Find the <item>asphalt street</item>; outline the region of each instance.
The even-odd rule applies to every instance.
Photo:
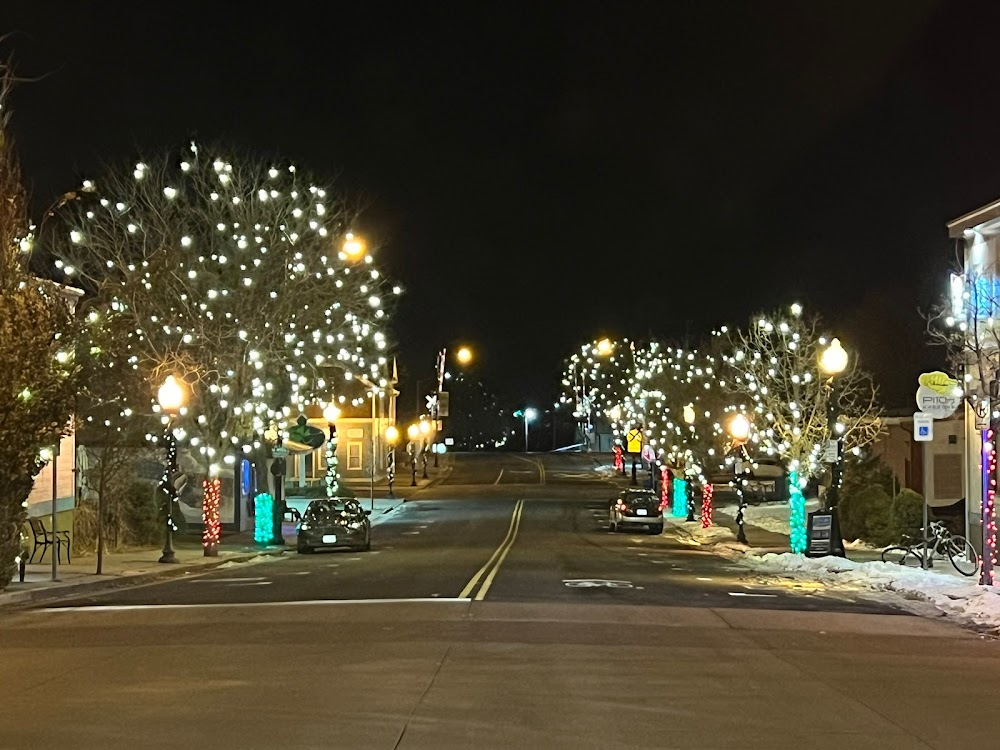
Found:
[[[8,689],[0,719],[0,747],[168,747],[209,741],[220,748],[507,748],[782,748],[958,748],[993,745],[990,713],[976,709],[977,697],[1000,690],[1000,651],[992,640],[858,596],[755,578],[730,561],[661,536],[607,531],[607,504],[621,481],[602,477],[590,456],[578,454],[477,454],[447,456],[430,487],[407,491],[407,501],[373,527],[373,550],[284,556],[152,584],[0,614],[0,680]]]

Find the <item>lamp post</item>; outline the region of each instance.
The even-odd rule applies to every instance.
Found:
[[[393,484],[395,469],[395,446],[399,436],[398,430],[395,426],[391,425],[386,428],[385,437],[389,447],[387,452],[386,461],[388,484],[388,498],[394,498],[392,484]]]
[[[431,425],[427,420],[421,420],[418,426],[419,434],[421,437],[421,449],[420,451],[422,467],[422,478],[427,480],[427,448],[429,436],[432,430]]]
[[[738,413],[728,422],[727,429],[733,443],[734,457],[734,487],[737,494],[738,504],[738,510],[736,520],[738,526],[737,541],[743,544],[748,544],[744,527],[746,505],[745,496],[743,489],[745,469],[745,462],[749,462],[745,446],[749,437],[751,426],[749,420],[742,414]]]
[[[529,425],[537,416],[537,411],[533,408],[528,407],[523,411],[523,415],[525,439],[525,452],[529,453]]]
[[[416,474],[416,441],[419,437],[419,427],[415,424],[410,424],[407,430],[407,435],[409,439],[407,447],[407,451],[409,455],[411,467],[411,487],[417,487]]]
[[[340,409],[330,402],[323,410],[323,415],[328,424],[329,429],[326,454],[327,466],[327,471],[325,479],[327,497],[335,497],[339,491],[339,478],[337,453],[338,439],[335,422],[340,418]]]
[[[831,441],[835,440],[836,446],[835,457],[831,467],[831,485],[826,494],[823,509],[831,515],[831,534],[830,555],[846,556],[839,525],[839,489],[842,481],[844,441],[843,437],[844,427],[838,420],[840,405],[840,393],[838,376],[846,370],[850,358],[838,339],[834,338],[820,356],[819,365],[821,371],[829,377],[830,394],[827,403],[827,426]]]
[[[688,425],[689,433],[694,433],[694,423],[696,419],[696,414],[692,403],[683,407],[682,414],[683,421]],[[694,493],[689,491],[687,499],[687,515],[685,520],[689,522],[695,521],[694,512]]]
[[[177,492],[174,479],[178,469],[176,440],[173,431],[173,421],[184,405],[186,396],[183,386],[173,375],[169,375],[157,391],[157,400],[161,410],[167,415],[165,436],[167,448],[167,457],[163,482],[163,487],[167,501],[165,543],[159,563],[177,563],[172,543],[174,524],[172,513]]]

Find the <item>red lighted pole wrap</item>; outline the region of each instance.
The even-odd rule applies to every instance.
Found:
[[[994,570],[997,560],[997,532],[995,508],[997,484],[997,447],[995,443],[995,434],[992,429],[982,430],[982,462],[983,500],[982,504],[983,544],[980,584],[992,586],[994,582]]]
[[[702,494],[701,523],[702,528],[708,528],[713,525],[712,516],[713,510],[712,505],[714,490],[713,485],[707,481],[703,487]]]
[[[203,518],[204,525],[203,538],[204,556],[217,556],[218,552],[217,547],[220,541],[221,535],[220,509],[221,487],[221,480],[217,478],[207,479],[203,482]]]
[[[661,506],[665,508],[669,507],[670,503],[670,495],[672,487],[671,471],[666,467],[662,467],[661,478]]]

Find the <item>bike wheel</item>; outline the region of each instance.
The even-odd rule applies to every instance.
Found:
[[[946,552],[954,568],[964,576],[973,576],[978,572],[980,560],[977,552],[970,542],[963,537],[955,536],[949,540]]]
[[[883,562],[896,564],[911,567],[921,567],[921,558],[912,548],[901,546],[893,546],[885,549],[880,556]]]

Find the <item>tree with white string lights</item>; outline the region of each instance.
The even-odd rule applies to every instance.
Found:
[[[743,396],[752,407],[753,426],[750,439],[756,450],[781,459],[786,465],[789,477],[791,546],[794,552],[804,552],[806,547],[805,500],[802,491],[808,479],[822,474],[828,445],[835,444],[842,449],[857,451],[875,440],[882,427],[876,389],[869,375],[858,367],[856,358],[843,358],[843,366],[834,373],[821,366],[821,358],[830,347],[839,347],[839,343],[823,332],[824,327],[818,316],[804,316],[801,306],[795,304],[788,311],[756,315],[745,330],[722,329],[719,333],[729,344],[726,362],[733,375],[726,378],[734,392]],[[833,461],[834,487],[838,481],[842,451]]]
[[[351,232],[354,216],[342,198],[294,165],[191,143],[180,152],[140,160],[83,184],[60,213],[66,232],[54,240],[59,269],[87,291],[87,313],[113,335],[117,364],[152,384],[172,373],[192,391],[187,408],[171,423],[176,435],[189,446],[211,477],[239,456],[260,447],[265,430],[308,402],[347,398],[356,375],[381,381],[387,362],[389,309],[400,288],[387,283],[362,240]],[[158,411],[150,402],[131,406],[136,411]]]

